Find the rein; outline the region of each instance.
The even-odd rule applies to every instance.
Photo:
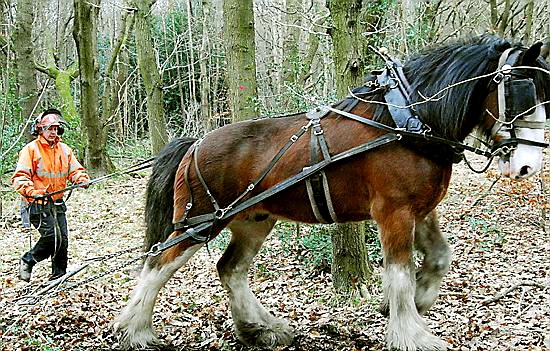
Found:
[[[152,167],[152,164],[156,157],[151,157],[132,166],[126,168],[120,171],[111,173],[91,180],[87,182],[79,184],[74,184],[63,189],[38,196],[31,197],[36,200],[40,200],[49,198],[54,195],[74,190],[83,186],[87,186],[95,184],[117,176],[133,173],[147,168]]]

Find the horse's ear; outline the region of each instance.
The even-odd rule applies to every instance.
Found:
[[[540,52],[540,56],[545,60],[548,61],[548,57],[550,52],[550,40],[546,42],[545,42],[542,47]]]
[[[530,65],[535,63],[537,59],[541,54],[541,48],[543,44],[542,42],[538,42],[534,44],[525,52],[525,53],[522,59],[522,64],[525,65]]]

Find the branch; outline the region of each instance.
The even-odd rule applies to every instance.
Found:
[[[494,296],[494,297],[483,300],[480,304],[484,306],[497,301],[501,299],[511,292],[523,286],[532,286],[537,287],[541,289],[543,289],[547,288],[545,285],[533,282],[525,281],[518,283],[502,292]]]

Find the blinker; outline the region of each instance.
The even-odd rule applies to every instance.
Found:
[[[536,105],[536,93],[535,86],[532,79],[511,79],[504,82],[506,86],[505,92],[507,120],[514,120],[519,115],[524,113]]]

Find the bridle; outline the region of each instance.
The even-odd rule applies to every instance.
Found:
[[[527,77],[523,74],[514,72],[514,67],[517,63],[520,55],[522,51],[517,48],[508,48],[501,55],[497,72],[489,84],[497,84],[498,117],[492,129],[492,136],[493,140],[502,129],[510,133],[510,137],[494,143],[491,148],[491,153],[499,156],[504,159],[509,158],[512,151],[520,144],[544,148],[549,147],[548,143],[541,142],[516,137],[516,130],[521,128],[534,129],[544,129],[544,121],[530,121],[523,119],[526,115],[526,111],[534,110],[537,103],[536,98],[536,88],[532,78]]]

